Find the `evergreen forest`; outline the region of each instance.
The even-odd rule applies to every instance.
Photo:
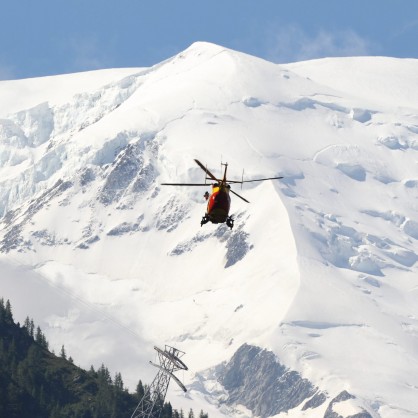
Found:
[[[117,372],[113,379],[105,364],[96,370],[92,367],[87,371],[75,365],[71,357],[67,357],[64,346],[58,356],[49,351],[48,343],[40,327],[36,327],[33,321],[27,317],[22,326],[14,321],[10,300],[0,299],[0,418],[115,418],[130,417],[141,399],[147,392],[148,386],[139,381],[135,393],[131,393],[125,388],[121,374]],[[209,418],[202,410],[198,415],[192,409],[186,412],[174,409],[169,402],[163,404],[161,415],[152,418]]]

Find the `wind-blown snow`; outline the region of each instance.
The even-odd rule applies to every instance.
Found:
[[[34,316],[57,351],[64,343],[69,354],[84,367],[105,363],[123,375],[132,389],[139,378],[151,380],[156,371],[146,365],[153,358],[152,346],[170,344],[186,352],[183,359],[191,371],[184,375],[186,385],[207,374],[203,371],[228,360],[244,342],[269,349],[290,369],[295,370],[332,399],[345,390],[355,397],[334,404],[334,412],[347,415],[366,411],[374,417],[408,417],[418,414],[418,302],[417,298],[418,222],[418,178],[417,171],[418,131],[418,61],[375,57],[325,59],[284,65],[277,65],[212,44],[196,43],[180,54],[151,68],[110,70],[28,80],[0,82],[0,206],[1,296],[11,299],[17,317]],[[252,184],[234,190],[248,198],[250,206],[232,195],[235,229],[210,224],[199,227],[204,210],[203,189],[159,186],[163,182],[202,182],[204,174],[192,159],[199,158],[215,173],[220,174],[220,161],[227,161],[230,178],[240,179],[243,167],[245,179],[283,175],[283,180]],[[225,406],[214,409],[222,390],[208,380],[205,394],[194,389],[184,398],[172,387],[170,400],[220,416],[245,416],[251,413],[241,406],[233,412]],[[288,416],[323,416],[327,405],[312,411],[290,410]]]

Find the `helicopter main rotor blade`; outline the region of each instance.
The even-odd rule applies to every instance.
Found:
[[[247,180],[239,182],[235,182],[238,183],[242,183],[253,182],[262,181],[278,179],[282,179],[284,177],[282,176],[278,176],[280,177],[263,178],[261,179]]]
[[[194,160],[199,166],[211,179],[216,181],[217,182],[221,181],[215,177],[199,160],[195,159]]]
[[[249,201],[241,196],[237,193],[235,192],[231,189],[230,188],[230,192],[237,196],[238,197],[248,203],[250,203]]]
[[[160,185],[178,186],[206,186],[206,187],[210,186],[209,184],[205,183],[161,183]]]

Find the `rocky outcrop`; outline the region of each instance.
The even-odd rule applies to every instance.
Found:
[[[333,410],[334,405],[351,399],[355,399],[355,396],[352,395],[346,391],[342,391],[339,395],[332,399],[324,415],[324,418],[374,418],[366,411],[362,411],[353,415],[352,415],[345,417],[342,416],[336,412],[334,412],[334,408]]]
[[[227,405],[241,404],[251,410],[255,415],[264,418],[295,408],[305,400],[313,396],[318,390],[310,382],[295,371],[289,370],[280,363],[272,352],[253,346],[244,344],[237,351],[222,371],[219,380],[229,395],[226,401]],[[321,403],[326,399],[320,397]]]
[[[303,411],[307,411],[322,407],[327,401],[328,405],[324,414],[324,418],[374,418],[366,410],[357,405],[358,411],[355,415],[342,416],[336,411],[341,409],[335,408],[339,403],[353,400],[357,398],[344,390],[332,399],[328,393],[319,390],[308,380],[302,377],[298,372],[289,369],[282,365],[273,352],[254,346],[244,344],[238,349],[229,362],[216,369],[215,375],[225,391],[219,399],[220,402],[233,408],[237,405],[243,405],[252,412],[254,416],[265,418],[295,409]]]

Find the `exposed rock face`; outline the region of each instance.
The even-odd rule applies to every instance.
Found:
[[[249,234],[239,228],[235,233],[230,235],[226,245],[227,249],[226,259],[227,259],[225,266],[227,268],[235,264],[242,259],[243,259],[248,252],[252,247],[247,241]]]
[[[223,394],[219,401],[233,407],[239,404],[251,410],[254,416],[265,418],[297,408],[303,411],[312,410],[322,406],[325,402],[329,403],[323,418],[374,418],[367,411],[359,407],[359,412],[353,415],[342,416],[333,409],[339,403],[356,399],[356,397],[344,390],[331,400],[329,394],[321,391],[308,380],[304,378],[297,372],[282,366],[273,352],[254,346],[244,344],[236,352],[229,362],[217,368],[214,376],[222,385],[227,395]]]
[[[318,407],[323,404],[326,400],[327,399],[326,395],[322,392],[317,392],[313,397],[306,402],[302,408],[303,412],[304,411],[308,409],[313,409]]]
[[[312,397],[317,390],[307,379],[303,379],[297,372],[289,370],[279,363],[276,357],[273,353],[254,346],[244,344],[239,348],[223,371],[219,380],[228,392],[229,396],[226,403],[230,405],[235,404],[242,404],[252,411],[256,416],[269,417],[296,407],[306,399]]]
[[[126,145],[119,153],[114,160],[106,177],[99,199],[104,205],[109,205],[114,202],[119,201],[123,194],[136,193],[140,193],[149,190],[155,179],[158,173],[147,158],[146,154],[157,154],[157,146],[152,139],[146,138],[142,139],[138,138],[135,143]],[[129,137],[126,135],[120,135],[123,137]]]
[[[21,235],[22,230],[25,225],[30,222],[31,218],[38,212],[48,204],[51,200],[60,195],[73,186],[73,183],[69,181],[63,181],[61,179],[55,183],[53,187],[47,190],[38,197],[31,201],[23,213],[18,209],[7,214],[2,220],[2,226],[6,232],[3,238],[0,242],[0,252],[7,253],[11,250],[30,247],[30,242],[25,242]]]
[[[368,412],[363,410],[363,411],[356,414],[345,417],[344,417],[337,413],[333,411],[333,406],[338,403],[341,402],[351,399],[355,399],[355,397],[346,391],[343,391],[331,401],[324,415],[324,418],[372,418],[372,417]]]
[[[181,242],[169,253],[172,256],[178,256],[191,251],[200,243],[208,239],[213,236],[218,239],[221,243],[225,243],[226,252],[225,257],[225,268],[231,267],[243,259],[246,255],[254,246],[248,242],[249,234],[243,230],[244,223],[243,223],[231,231],[225,224],[220,224],[213,232],[203,234],[199,232],[189,240]],[[174,229],[175,223],[175,219],[169,219],[171,227],[171,230]],[[163,220],[159,220],[157,223],[159,229],[163,229]],[[174,214],[174,209],[169,212]]]

